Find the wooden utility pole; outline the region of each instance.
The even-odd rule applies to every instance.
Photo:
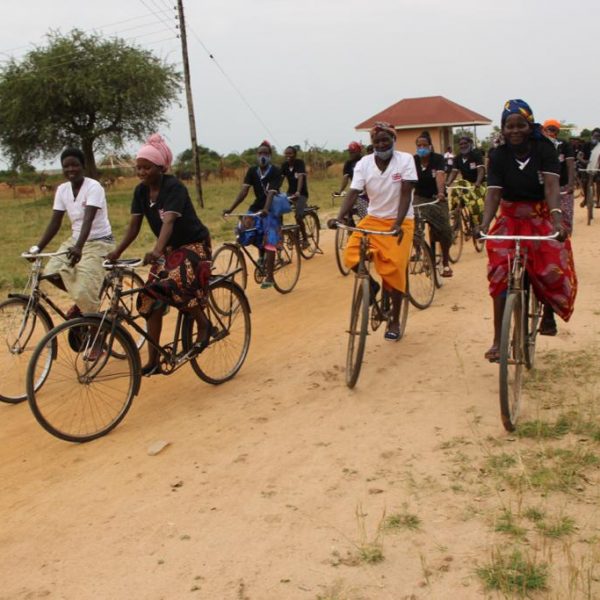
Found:
[[[192,153],[195,175],[195,182],[197,201],[200,207],[204,208],[203,194],[202,191],[200,166],[193,104],[187,45],[187,39],[183,6],[183,0],[177,0],[177,4],[182,52],[184,75],[188,113]]]

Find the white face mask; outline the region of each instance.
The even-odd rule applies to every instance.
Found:
[[[376,157],[381,159],[382,160],[388,160],[392,156],[394,149],[392,145],[389,149],[384,151],[374,150],[374,153]]]

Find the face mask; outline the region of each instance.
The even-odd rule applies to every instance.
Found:
[[[471,150],[471,146],[466,146],[468,147],[459,147],[459,150],[462,155],[467,155]]]
[[[389,149],[384,151],[374,150],[374,155],[378,158],[382,160],[388,160],[392,155],[394,150],[393,146]]]
[[[596,138],[591,138],[591,144],[592,146],[596,146],[598,143],[598,139]]]
[[[270,156],[266,155],[259,155],[258,158],[258,162],[260,166],[264,167],[270,164],[271,160]]]
[[[429,155],[431,151],[429,148],[422,147],[418,147],[420,148],[417,148],[416,152],[419,157],[424,157]]]

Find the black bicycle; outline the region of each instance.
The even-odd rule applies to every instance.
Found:
[[[226,242],[215,251],[212,258],[214,274],[233,274],[234,281],[243,289],[247,287],[248,273],[247,258],[254,267],[253,277],[257,284],[261,284],[267,275],[265,263],[261,256],[255,258],[251,253],[246,245],[242,243],[242,236],[257,234],[256,228],[247,228],[242,231],[236,230],[236,242]],[[290,293],[294,288],[299,278],[301,266],[299,236],[299,225],[282,225],[282,241],[276,251],[273,275],[275,289],[282,294]],[[242,218],[258,216],[260,213],[249,214],[233,213],[225,216]]]
[[[313,205],[309,205],[305,207],[302,216],[302,231],[298,233],[300,237],[299,244],[300,255],[307,260],[311,259],[316,254],[322,254],[323,252],[319,245],[321,224],[318,215],[319,206]],[[295,198],[290,198],[290,202],[293,207],[295,213]]]
[[[477,224],[469,207],[469,203],[467,197],[467,193],[473,190],[471,187],[454,185],[448,188],[449,196],[452,199],[451,190],[457,190],[458,200],[451,206],[450,213],[450,218],[453,229],[456,233],[455,239],[457,243],[452,245],[457,247],[451,250],[450,257],[451,262],[457,262],[462,252],[463,241],[467,241],[471,240],[477,253],[482,253],[484,247],[484,243],[481,238],[476,235]],[[459,223],[461,228],[462,234],[459,241],[458,233]],[[460,253],[457,251],[460,244]]]
[[[138,294],[142,288],[125,289],[123,281],[129,272],[141,264],[140,259],[104,262],[110,276],[113,295],[105,312],[73,319],[59,325],[46,334],[33,352],[26,376],[28,402],[35,417],[45,430],[64,441],[86,442],[107,434],[123,420],[140,388],[142,375],[140,353],[130,333],[134,331],[156,349],[159,355],[159,372],[167,376],[189,362],[196,374],[208,384],[220,384],[233,378],[244,363],[248,351],[251,333],[250,308],[244,292],[233,280],[233,275],[212,277],[208,285],[207,298],[203,311],[205,322],[201,336],[195,317],[178,311],[172,341],[161,346],[152,340],[132,315],[122,308],[122,299]]]
[[[398,236],[398,231],[383,232],[354,227],[337,221],[335,227],[361,234],[359,261],[356,268],[351,307],[348,343],[346,359],[346,383],[349,388],[353,388],[357,382],[361,369],[369,326],[375,332],[384,321],[389,327],[391,320],[391,299],[390,294],[382,290],[381,295],[373,297],[370,283],[371,279],[369,274],[371,261],[371,254],[369,246],[369,235]],[[408,296],[404,293],[400,310],[400,338],[404,336],[408,315]]]
[[[27,397],[25,379],[31,354],[39,342],[55,326],[51,313],[55,314],[62,321],[66,321],[70,316],[40,287],[41,281],[54,279],[55,275],[43,276],[43,264],[45,259],[68,254],[65,252],[46,252],[34,254],[22,253],[22,258],[32,261],[29,277],[23,293],[9,293],[8,298],[0,303],[0,371],[2,375],[0,382],[0,401],[13,404],[23,402]],[[123,273],[123,288],[129,289],[143,286],[143,279],[131,270]],[[100,291],[101,308],[111,302],[113,292],[112,281],[106,278]],[[121,309],[131,313],[133,297],[125,298],[121,299]],[[47,372],[42,369],[39,373],[39,380],[34,383],[36,387],[42,386]],[[144,342],[144,337],[134,336],[139,348]],[[45,357],[48,364],[51,359],[51,352]]]

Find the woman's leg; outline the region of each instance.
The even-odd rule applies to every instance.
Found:
[[[158,345],[160,344],[160,339],[162,327],[163,315],[163,308],[161,307],[152,311],[148,317],[146,317],[147,323],[147,330],[149,338]],[[148,344],[148,362],[142,369],[142,371],[149,371],[155,368],[159,363],[159,352],[152,344]]]
[[[273,276],[275,259],[275,250],[265,250],[265,262],[266,276],[265,281],[272,284],[274,280]]]
[[[484,355],[490,362],[495,362],[499,360],[499,355],[500,341],[502,322],[506,298],[505,294],[501,294],[493,298],[494,331],[494,337],[492,345]]]

